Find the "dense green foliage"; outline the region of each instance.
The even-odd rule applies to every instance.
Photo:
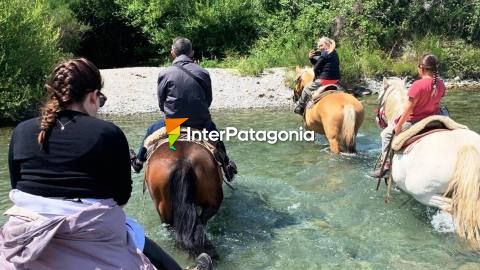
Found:
[[[43,85],[45,81],[45,76],[59,58],[60,54],[57,48],[59,35],[58,29],[54,27],[52,22],[46,18],[47,9],[44,1],[37,1],[33,3],[27,0],[13,0],[9,1],[0,1],[0,122],[11,121],[29,115],[38,109],[36,105],[43,92]]]
[[[348,81],[355,81],[365,76],[388,75],[413,75],[415,64],[423,53],[432,51],[442,55],[442,71],[449,76],[478,77],[479,73],[474,59],[480,58],[480,52],[477,46],[480,42],[480,0],[469,0],[461,2],[454,0],[446,0],[438,3],[433,1],[383,0],[350,0],[332,1],[304,0],[248,0],[244,1],[230,0],[179,1],[167,0],[115,0],[121,8],[121,14],[136,27],[140,27],[157,49],[161,59],[167,59],[172,38],[181,35],[191,38],[195,45],[196,55],[206,66],[218,66],[238,68],[244,74],[257,74],[267,67],[309,64],[306,55],[318,37],[323,35],[333,37],[338,43],[344,77]]]
[[[2,71],[0,78],[0,119],[17,118],[18,112],[39,98],[39,91],[50,66],[64,53],[76,56],[84,56],[92,60],[101,68],[143,65],[167,65],[172,39],[177,36],[186,36],[194,42],[195,58],[207,67],[226,67],[235,68],[244,74],[258,74],[266,67],[309,65],[307,54],[319,36],[328,36],[337,40],[337,49],[340,57],[343,80],[348,84],[356,83],[364,77],[379,77],[387,75],[415,75],[415,67],[419,57],[426,52],[432,52],[440,57],[441,63],[441,74],[447,77],[480,78],[480,0],[445,0],[441,1],[395,0],[188,0],[181,1],[172,0],[15,0],[0,2],[0,67]]]

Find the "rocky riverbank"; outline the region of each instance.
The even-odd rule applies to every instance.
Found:
[[[266,70],[264,74],[260,76],[241,76],[236,74],[231,70],[214,68],[208,70],[211,76],[213,92],[213,101],[211,107],[213,109],[261,108],[282,107],[291,106],[292,102],[292,90],[287,87],[284,82],[285,78],[286,70],[282,68],[277,68]],[[101,109],[100,113],[115,114],[127,114],[147,112],[155,112],[159,111],[156,91],[158,72],[164,68],[150,67],[137,67],[133,68],[126,68],[101,70],[104,81],[104,87],[103,92],[107,95],[108,100],[105,106]]]
[[[240,76],[232,70],[212,68],[208,70],[211,76],[213,89],[213,96],[212,109],[270,108],[281,107],[292,107],[293,90],[286,86],[287,68],[278,68],[268,69],[260,76]],[[156,87],[158,74],[164,67],[135,67],[131,68],[107,69],[101,71],[104,81],[104,92],[108,97],[108,101],[100,112],[107,114],[129,114],[149,112],[159,112]],[[449,80],[444,80],[449,91],[468,89],[480,89],[480,81],[462,80],[456,78]],[[368,79],[364,86],[375,94],[382,85],[382,80]]]

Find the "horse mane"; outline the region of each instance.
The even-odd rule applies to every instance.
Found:
[[[296,75],[295,79],[296,81],[302,78],[302,76],[306,73],[311,73],[309,74],[314,75],[313,68],[311,67],[305,66],[302,68],[298,66],[297,65],[296,71]]]
[[[383,79],[383,83],[381,91],[379,91],[379,96],[380,102],[385,108],[385,114],[389,122],[400,115],[403,111],[404,105],[407,100],[406,78],[403,79],[398,77],[389,77]]]

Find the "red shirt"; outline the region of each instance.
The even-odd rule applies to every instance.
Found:
[[[414,108],[407,121],[414,122],[418,121],[426,117],[437,114],[439,111],[439,106],[441,98],[445,95],[445,85],[441,79],[437,79],[436,88],[435,94],[432,97],[433,83],[433,79],[427,78],[415,81],[411,86],[408,92],[408,97],[418,100]]]

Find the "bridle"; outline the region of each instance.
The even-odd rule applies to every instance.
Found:
[[[387,118],[386,120],[385,113],[385,103],[389,96],[389,95],[395,90],[390,87],[385,90],[384,90],[379,98],[379,103],[376,109],[375,108],[376,114],[376,121],[378,126],[383,129],[387,127],[388,125]]]

